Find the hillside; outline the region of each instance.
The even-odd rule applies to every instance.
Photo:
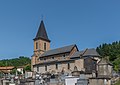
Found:
[[[114,67],[114,70],[119,71],[120,71],[120,41],[115,41],[117,42],[109,43],[105,43],[101,45],[96,48],[97,52],[103,57],[105,57],[109,58],[109,60],[113,63]]]
[[[30,58],[22,56],[18,57],[20,58],[16,58],[10,59],[0,60],[0,66],[15,66],[16,67],[21,66],[30,65],[31,63],[31,62]]]

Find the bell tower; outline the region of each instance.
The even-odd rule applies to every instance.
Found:
[[[42,20],[39,27],[36,37],[32,40],[34,40],[34,53],[36,54],[40,53],[41,54],[50,49],[50,41],[47,35],[47,34],[44,24],[43,20]]]
[[[44,24],[43,20],[42,20],[39,27],[38,31],[35,38],[33,39],[34,43],[34,55],[32,56],[31,63],[32,66],[39,63],[39,59],[40,55],[44,53],[46,51],[50,49],[50,41],[47,34]],[[32,67],[32,69],[33,69],[33,68]]]

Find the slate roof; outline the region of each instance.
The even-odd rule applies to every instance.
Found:
[[[71,57],[71,58],[78,57],[82,57],[91,56],[95,57],[96,56],[100,56],[94,48],[90,48],[92,49],[87,49],[83,51],[75,52]]]
[[[42,20],[39,27],[36,37],[32,40],[42,39],[46,40],[50,42],[49,38],[48,38],[46,30],[44,24],[43,20]]]
[[[77,46],[75,44],[73,45],[71,45],[59,48],[55,49],[49,50],[42,54],[40,57],[48,56],[58,54],[70,52],[73,48],[73,47]]]
[[[82,55],[82,51],[77,51],[79,52],[75,52],[71,57],[72,58],[76,57],[80,57]]]
[[[87,49],[86,52],[81,56],[100,56],[96,50],[97,49],[92,48],[91,49]]]

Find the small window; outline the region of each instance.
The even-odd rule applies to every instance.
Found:
[[[40,60],[43,60],[43,58],[40,58]]]
[[[54,57],[51,58],[54,59]]]
[[[64,53],[62,56],[62,59],[65,59],[66,57],[66,55]]]
[[[63,57],[66,57],[64,53]]]
[[[47,71],[47,66],[45,66],[45,71]]]
[[[43,59],[46,60],[46,58]]]
[[[38,42],[36,42],[36,49],[38,49]]]
[[[70,63],[68,63],[68,69],[70,69]]]
[[[46,43],[44,43],[44,50],[46,50]]]
[[[37,72],[39,72],[39,67],[37,67]]]
[[[58,64],[56,64],[56,69],[58,69]]]

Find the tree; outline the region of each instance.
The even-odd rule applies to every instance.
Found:
[[[31,59],[27,57],[21,56],[19,58],[15,58],[11,59],[0,60],[0,66],[13,66],[17,67],[20,66],[24,66],[28,64],[31,64]],[[7,63],[7,64],[6,65],[6,63]]]
[[[17,71],[17,69],[15,67],[10,73],[15,75]]]
[[[31,71],[31,65],[27,65],[24,69],[24,71]]]
[[[114,70],[119,71],[120,69],[120,40],[119,42],[117,41],[114,42],[110,44],[109,42],[109,44],[105,43],[103,43],[103,44],[98,46],[96,49],[97,52],[103,57],[109,56],[108,59],[112,62],[114,66]]]

